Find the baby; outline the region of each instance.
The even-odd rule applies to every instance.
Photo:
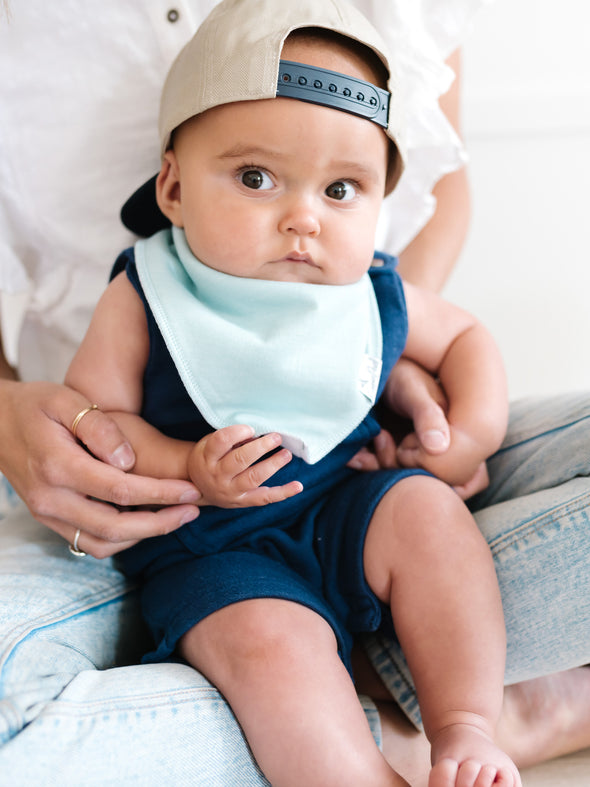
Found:
[[[121,555],[125,571],[141,578],[143,611],[156,643],[152,661],[177,653],[211,680],[228,700],[266,777],[274,786],[406,785],[376,747],[354,689],[350,656],[353,635],[392,623],[415,681],[425,729],[432,746],[431,787],[520,786],[517,768],[492,742],[502,699],[505,641],[502,608],[491,556],[466,506],[448,484],[463,484],[501,443],[508,415],[502,362],[489,335],[473,317],[435,296],[402,284],[389,257],[372,253],[382,198],[394,188],[404,166],[403,111],[397,97],[395,66],[374,28],[343,0],[225,0],[214,10],[173,64],[163,92],[160,117],[162,163],[155,189],[158,206],[171,225],[123,254],[67,376],[67,383],[116,415],[137,452],[137,473],[191,479],[202,494],[200,517],[174,533],[142,542]],[[348,464],[379,432],[373,404],[392,400],[391,370],[402,353],[439,377],[449,400],[450,450],[437,457],[423,455],[420,468],[392,468],[363,473]],[[153,210],[149,188],[140,191],[134,210]]]

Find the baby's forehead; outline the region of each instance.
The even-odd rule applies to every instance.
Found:
[[[365,45],[347,37],[328,30],[314,28],[296,30],[289,34],[283,45],[281,56],[282,60],[288,60],[326,69],[369,82],[385,89],[387,85],[387,71],[377,55]]]

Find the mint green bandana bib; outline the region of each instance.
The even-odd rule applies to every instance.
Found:
[[[224,274],[201,263],[190,251],[183,231],[172,227],[136,244],[135,257],[139,277],[146,297],[187,392],[207,422],[215,429],[239,423],[251,425],[257,435],[279,431],[286,447],[310,464],[319,461],[360,424],[374,403],[381,371],[382,337],[380,317],[373,286],[367,273],[355,284],[337,286],[250,279]]]

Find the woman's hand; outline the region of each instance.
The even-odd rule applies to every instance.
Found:
[[[419,366],[408,359],[402,358],[393,369],[387,389],[387,405],[393,416],[393,421],[376,437],[371,451],[366,448],[357,453],[349,463],[350,467],[366,471],[388,468],[407,467],[422,467],[435,472],[438,464],[442,475],[443,465],[450,456],[445,456],[451,445],[451,430],[446,417],[448,405],[444,392],[437,380]],[[464,500],[487,487],[488,479],[485,462],[476,467],[471,478],[454,488]]]
[[[71,427],[77,415],[91,404],[85,397],[64,386],[47,383],[29,383],[2,381],[0,385],[0,404],[3,410],[0,425],[0,468],[38,521],[49,527],[71,543],[77,530],[81,530],[78,547],[97,558],[111,556],[144,538],[170,532],[198,515],[199,493],[190,482],[177,480],[160,480],[128,474],[135,461],[133,449],[113,420],[97,409],[84,415],[78,423],[75,438]],[[151,506],[162,507],[156,511],[122,511],[116,507]]]
[[[404,450],[417,445],[429,455],[442,455],[450,446],[450,429],[446,418],[447,404],[445,395],[439,383],[427,372],[414,362],[402,357],[392,370],[385,394],[387,410],[383,415],[385,427],[375,439],[371,451],[367,448],[361,449],[348,464],[352,467],[363,470],[372,470],[405,466],[404,457]]]
[[[281,486],[261,486],[279,470],[291,461],[292,455],[287,449],[276,450],[281,445],[281,436],[274,432],[255,438],[252,428],[246,425],[233,425],[213,432],[196,443],[188,457],[188,474],[202,492],[202,505],[214,505],[225,508],[260,506],[286,499],[300,492],[303,488],[301,482],[293,481]]]
[[[451,436],[449,448],[444,452],[438,452],[434,453],[424,448],[420,443],[416,433],[409,434],[397,448],[396,455],[398,466],[409,468],[421,468],[431,473],[452,486],[462,499],[466,499],[487,487],[489,480],[485,461],[481,461],[481,453],[479,444],[470,436],[451,428]]]

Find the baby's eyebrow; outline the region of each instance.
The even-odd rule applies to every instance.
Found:
[[[218,158],[222,159],[243,158],[262,156],[269,156],[275,158],[280,158],[283,154],[277,151],[273,151],[272,149],[255,145],[238,144],[221,153]]]

